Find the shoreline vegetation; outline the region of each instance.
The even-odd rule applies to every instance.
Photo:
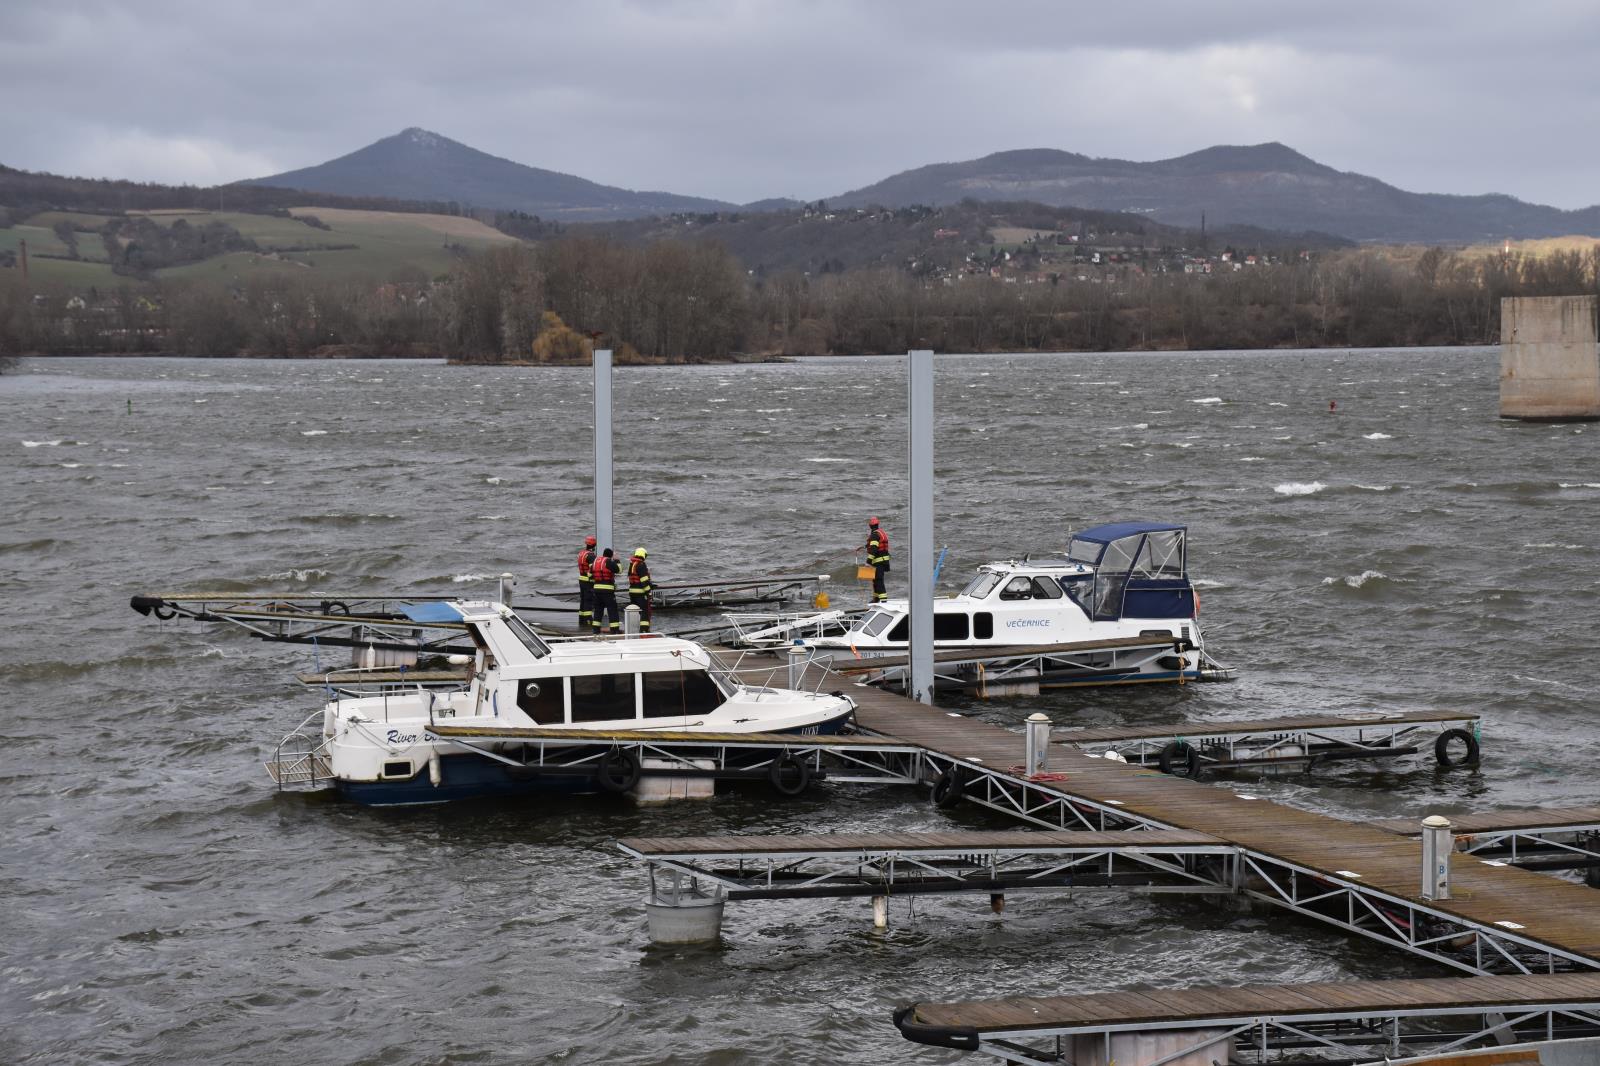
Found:
[[[1501,297],[1600,293],[1600,244],[1539,254],[1364,247],[1278,257],[1243,257],[1203,273],[1135,265],[1092,273],[1015,272],[930,279],[898,264],[812,275],[794,271],[758,276],[718,243],[675,239],[631,246],[609,238],[565,236],[535,244],[512,243],[458,255],[447,271],[434,277],[399,269],[386,281],[276,273],[223,283],[199,278],[124,283],[111,290],[29,282],[16,269],[0,271],[0,356],[122,354],[278,358],[443,358],[456,365],[588,366],[591,346],[610,347],[618,365],[728,364],[836,354],[898,354],[910,349],[962,352],[1176,351],[1467,346],[1498,343]]]

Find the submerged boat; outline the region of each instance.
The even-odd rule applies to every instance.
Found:
[[[638,765],[627,775],[540,772],[549,763],[531,756],[535,747],[605,748],[604,734],[621,732],[834,734],[852,725],[855,704],[846,696],[743,685],[695,642],[663,636],[546,640],[506,605],[488,602],[452,602],[434,608],[458,619],[475,648],[470,680],[454,690],[440,691],[417,685],[376,694],[334,697],[279,743],[276,758],[266,766],[279,785],[332,785],[347,797],[366,804],[414,804],[545,791],[624,791],[638,782]],[[439,736],[434,727],[480,727],[487,739],[466,740]],[[506,730],[539,729],[538,740],[505,739]]]
[[[1025,678],[1046,687],[1227,679],[1232,674],[1207,656],[1199,623],[1199,597],[1188,575],[1186,526],[1135,521],[1101,525],[1073,535],[1064,553],[987,563],[959,595],[934,600],[934,644],[936,656],[951,666],[938,669],[944,687],[977,687],[987,677]],[[819,626],[819,616],[761,630],[756,638],[772,641],[798,635],[810,647],[831,650],[835,659],[904,658],[908,648],[910,602],[894,598],[873,606],[850,622],[836,616]],[[987,661],[960,662],[962,652]]]

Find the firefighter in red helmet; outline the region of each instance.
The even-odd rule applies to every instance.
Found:
[[[866,561],[875,571],[872,584],[874,602],[884,602],[887,598],[885,575],[890,571],[890,551],[888,534],[881,529],[878,517],[872,517],[868,519],[869,529],[869,536],[866,546]]]
[[[585,543],[577,558],[579,593],[578,626],[580,633],[594,629],[594,618],[593,614],[594,600],[592,569],[596,554],[596,537],[592,535],[585,538]]]

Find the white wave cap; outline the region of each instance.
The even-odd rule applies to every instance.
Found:
[[[1323,491],[1327,486],[1318,480],[1310,482],[1285,482],[1274,486],[1274,492],[1281,495],[1294,496],[1310,495]]]
[[[1348,575],[1342,578],[1324,578],[1321,583],[1326,586],[1342,583],[1348,587],[1356,589],[1361,588],[1371,581],[1388,580],[1388,575],[1380,571],[1368,569],[1359,575]]]

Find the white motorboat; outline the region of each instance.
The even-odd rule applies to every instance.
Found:
[[[348,797],[367,804],[414,804],[542,791],[595,791],[608,783],[579,775],[544,776],[526,763],[523,743],[512,740],[461,742],[432,733],[433,726],[481,727],[489,735],[508,727],[549,731],[540,743],[559,746],[569,733],[574,745],[605,743],[596,734],[644,730],[666,732],[836,734],[851,725],[855,704],[846,696],[744,685],[716,664],[705,648],[691,641],[661,636],[546,641],[506,605],[488,602],[454,602],[431,607],[434,622],[442,612],[459,620],[476,649],[470,681],[455,690],[437,691],[418,685],[382,693],[329,699],[320,712],[320,731],[314,731],[316,713],[283,741],[268,769],[279,783],[330,783]]]
[[[1208,658],[1198,620],[1200,601],[1187,573],[1186,526],[1139,521],[1100,525],[1072,536],[1066,553],[986,563],[960,594],[934,600],[934,645],[936,653],[971,651],[975,659],[993,651],[988,670],[1012,661],[1031,660],[1029,677],[1046,687],[1224,679],[1232,674]],[[836,612],[763,627],[752,633],[758,644],[800,639],[809,647],[829,650],[835,660],[905,657],[908,647],[910,602],[890,598],[848,622]],[[970,662],[938,670],[944,685],[976,685],[980,663]]]

